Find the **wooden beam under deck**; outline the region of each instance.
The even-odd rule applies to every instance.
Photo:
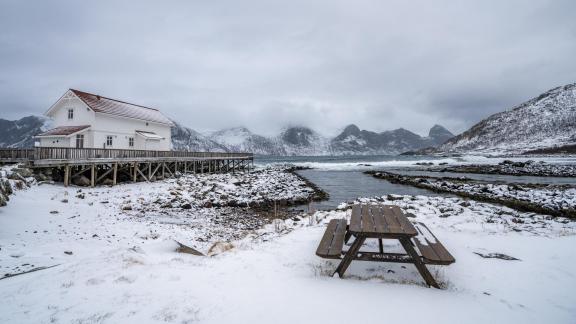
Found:
[[[107,179],[114,185],[121,181],[127,180],[138,181],[152,181],[155,175],[161,173],[163,179],[169,176],[174,177],[178,174],[194,174],[235,172],[243,170],[249,172],[253,167],[253,153],[222,153],[171,151],[151,151],[129,150],[97,149],[52,148],[41,147],[32,149],[0,149],[0,163],[9,163],[15,160],[26,163],[30,167],[36,169],[54,168],[61,175],[65,186],[71,185],[73,179],[81,175],[86,175],[89,179],[90,186],[94,186]]]

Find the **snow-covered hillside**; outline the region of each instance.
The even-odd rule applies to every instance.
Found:
[[[357,126],[352,124],[346,127],[341,134],[334,138],[331,142],[332,151],[338,154],[354,155],[361,154],[386,154],[393,155],[426,147],[435,146],[443,143],[454,135],[440,125],[436,125],[431,128],[428,137],[423,137],[403,128],[378,133],[365,130],[360,130]]]
[[[521,153],[529,150],[576,144],[576,82],[550,90],[533,99],[519,105],[510,110],[495,114],[483,120],[465,132],[449,140],[434,151],[439,152],[474,153]]]
[[[50,124],[49,120],[40,116],[29,116],[13,121],[0,119],[0,147],[20,148],[25,147],[32,147],[34,143],[34,136],[48,129]]]
[[[229,151],[238,152],[251,152],[256,154],[269,155],[285,155],[284,150],[271,139],[253,133],[245,127],[235,127],[221,130],[205,135],[215,142],[226,147]]]
[[[183,126],[175,122],[175,127],[172,128],[172,144],[174,150],[195,151],[214,152],[229,152],[227,147],[215,142],[203,135],[199,133],[192,129]]]

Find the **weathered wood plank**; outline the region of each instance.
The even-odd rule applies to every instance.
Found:
[[[323,258],[328,258],[339,259],[341,256],[342,249],[344,242],[344,238],[346,231],[346,219],[334,219],[329,222],[315,254]]]

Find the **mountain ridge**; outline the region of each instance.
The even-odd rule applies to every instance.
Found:
[[[301,126],[284,127],[278,135],[268,137],[256,134],[245,127],[233,127],[203,134],[174,121],[175,126],[171,130],[173,149],[178,150],[218,152],[252,152],[259,155],[294,156],[358,155],[382,154],[393,155],[408,151],[439,144],[445,136],[454,136],[442,126],[435,125],[430,129],[429,136],[424,137],[403,128],[379,132],[364,130],[353,124],[346,126],[341,133],[334,137],[326,137],[307,127]],[[0,120],[0,146],[17,148],[34,146],[33,136],[45,130],[49,122],[45,117],[29,116],[16,121]]]
[[[490,154],[518,154],[530,151],[546,149],[576,144],[576,82],[551,89],[527,101],[515,106],[511,109],[494,114],[480,121],[464,132],[448,140],[434,149],[423,150],[422,153],[467,153]]]

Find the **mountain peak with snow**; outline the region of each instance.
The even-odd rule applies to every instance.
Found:
[[[576,144],[576,83],[572,83],[549,90],[534,98],[503,112],[497,113],[481,121],[463,133],[451,139],[433,151],[437,152],[505,154],[515,154],[537,149],[541,149]]]

